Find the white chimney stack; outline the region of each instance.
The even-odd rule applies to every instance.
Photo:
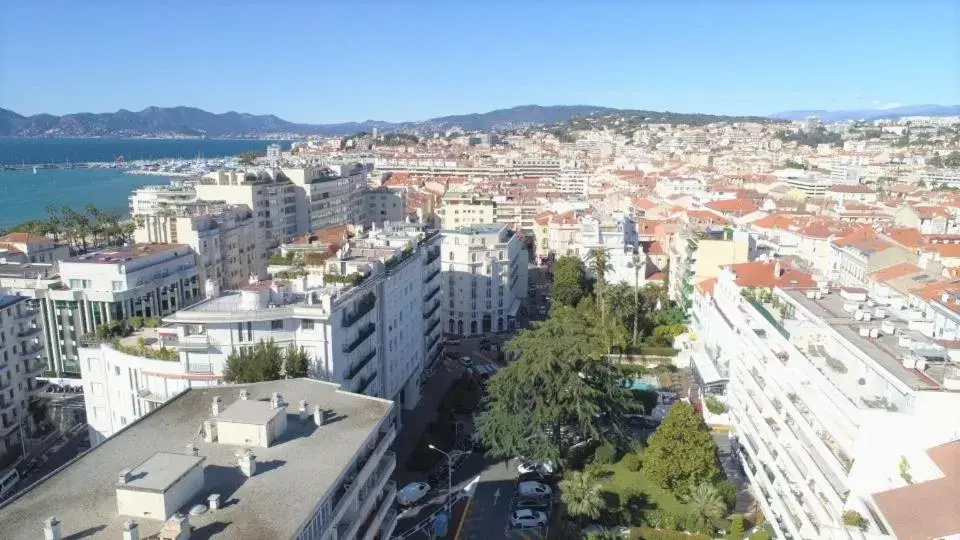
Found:
[[[220,396],[214,396],[212,403],[212,413],[214,417],[218,416],[221,410],[221,406],[222,400]]]
[[[176,513],[165,522],[160,534],[160,538],[170,538],[178,540],[189,540],[190,536],[190,529],[188,516],[185,514]]]
[[[204,437],[205,442],[211,443],[216,442],[218,438],[217,433],[217,424],[212,420],[208,420],[210,419],[204,421],[203,425]]]
[[[248,390],[244,388],[240,390],[239,396],[241,400],[248,400],[249,398],[249,394]]]
[[[188,443],[186,446],[186,451],[188,455],[197,456],[198,456],[198,448],[192,443]]]
[[[285,405],[283,399],[282,395],[278,392],[274,392],[271,397],[271,406],[274,410],[280,408]]]
[[[238,454],[238,465],[242,473],[247,477],[251,477],[255,475],[256,469],[256,457],[250,449],[246,449]]]
[[[301,422],[306,421],[307,417],[309,416],[308,407],[306,400],[300,400],[298,409],[299,413],[299,418]]]
[[[44,522],[44,540],[61,540],[61,534],[60,521],[55,517],[49,517]]]
[[[131,469],[122,469],[118,474],[118,483],[122,485],[127,484],[131,479]]]
[[[217,511],[220,507],[220,495],[215,493],[208,496],[208,507],[210,511]]]
[[[323,412],[319,405],[315,405],[313,409],[313,414],[314,422],[318,427],[323,425]]]
[[[778,260],[775,264],[774,269],[774,275],[777,279],[778,278],[782,275],[781,272],[781,266],[779,261]]]
[[[139,540],[139,533],[137,521],[129,520],[123,523],[122,528],[123,533],[122,536],[123,540]]]

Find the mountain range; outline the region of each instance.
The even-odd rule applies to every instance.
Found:
[[[378,129],[385,131],[441,132],[457,127],[467,131],[485,131],[511,129],[534,126],[548,126],[576,118],[594,115],[622,114],[636,118],[643,122],[700,124],[727,121],[770,121],[760,117],[740,117],[617,109],[606,107],[580,105],[548,106],[526,105],[482,113],[447,116],[420,121],[393,123],[373,120],[332,124],[309,124],[289,122],[273,115],[256,115],[234,112],[218,114],[191,107],[151,107],[135,112],[123,109],[113,113],[79,113],[60,116],[45,114],[24,116],[0,107],[0,137],[128,137],[165,134],[218,137],[244,137],[279,133],[303,135],[346,135]]]
[[[935,105],[912,105],[908,106],[898,106],[886,108],[831,111],[821,110],[804,110],[786,111],[772,114],[771,117],[784,120],[802,120],[809,117],[818,117],[825,122],[836,122],[852,120],[891,120],[911,116],[960,116],[960,105],[949,106]]]

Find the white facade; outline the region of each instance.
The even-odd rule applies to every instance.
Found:
[[[907,485],[899,472],[902,459],[909,462],[914,482],[928,481],[939,475],[924,451],[955,439],[960,431],[960,419],[942,413],[960,404],[958,394],[943,391],[957,383],[958,375],[945,350],[928,337],[932,328],[896,306],[886,306],[884,298],[868,298],[865,293],[840,290],[798,291],[772,290],[776,302],[752,303],[744,298],[730,271],[723,271],[712,294],[696,304],[695,326],[702,341],[693,353],[710,356],[700,361],[714,363],[716,372],[729,377],[727,399],[739,453],[761,507],[781,538],[894,538],[872,495]],[[842,512],[853,509],[870,522],[866,534],[843,525]]]
[[[703,179],[699,178],[681,178],[663,178],[658,180],[654,190],[657,195],[662,198],[666,198],[675,195],[689,195],[703,191],[705,186]]]
[[[127,338],[127,352],[118,351],[112,344],[94,343],[80,349],[82,377],[91,399],[87,401],[88,420],[100,441],[185,388],[221,384],[228,357],[237,350],[271,340],[281,347],[301,347],[311,360],[309,376],[341,384],[348,391],[393,400],[401,407],[413,408],[419,400],[421,372],[441,355],[439,234],[419,236],[400,228],[370,236],[324,264],[324,273],[287,281],[260,282],[211,298],[165,317],[166,326]],[[178,361],[155,360],[128,353],[144,335],[151,350],[163,348],[178,353]],[[367,275],[358,285],[346,284],[324,276],[349,276],[357,274]]]
[[[36,377],[43,374],[47,363],[44,357],[43,328],[35,301],[21,296],[0,295],[0,461],[21,454],[21,438],[24,434],[32,432],[34,427],[28,411],[28,404],[31,395],[36,389]]]
[[[174,244],[136,245],[97,252],[60,262],[60,283],[35,293],[43,299],[42,313],[48,341],[49,369],[58,374],[79,374],[78,349],[82,337],[93,333],[102,325],[135,317],[161,317],[172,313],[202,298],[204,289],[196,254],[189,246]]]
[[[516,318],[526,296],[528,275],[528,255],[525,247],[518,237],[504,226],[487,224],[444,230],[441,254],[442,259],[445,332],[465,336],[512,330],[516,325]]]

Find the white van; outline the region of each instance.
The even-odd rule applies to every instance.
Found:
[[[12,490],[20,480],[19,472],[15,468],[0,477],[0,500],[4,499]]]

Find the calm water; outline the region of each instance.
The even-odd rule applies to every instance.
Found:
[[[122,155],[127,161],[146,159],[173,158],[218,157],[235,155],[248,151],[265,151],[268,144],[275,141],[247,140],[157,139],[28,139],[0,138],[0,165],[45,164],[55,164],[93,162],[112,162]],[[289,149],[289,142],[285,142],[284,147]]]
[[[79,211],[89,203],[106,210],[128,213],[130,192],[135,187],[146,184],[163,184],[169,182],[169,178],[126,174],[116,169],[40,169],[35,176],[30,169],[14,171],[0,171],[0,229],[32,219],[46,218],[45,207],[51,204],[58,208],[66,204]],[[264,151],[272,141],[242,140],[187,140],[33,139],[0,139],[0,164],[49,163],[112,161],[122,154],[127,159],[191,158],[199,155],[210,158],[234,155],[247,151]]]

